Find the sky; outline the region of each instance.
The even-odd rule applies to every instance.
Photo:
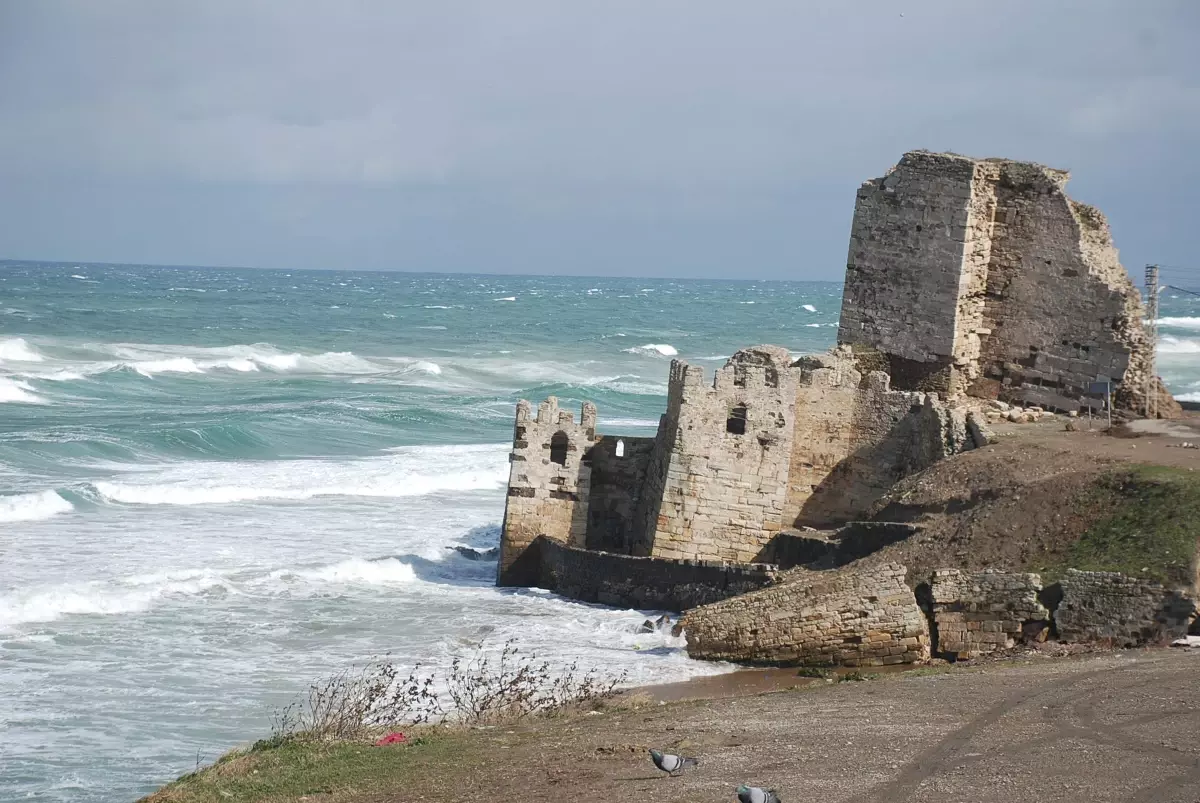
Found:
[[[1069,193],[1107,213],[1125,264],[1136,275],[1145,262],[1198,265],[1193,246],[1200,162],[1200,4],[1192,0],[741,0],[559,0],[315,1],[0,0],[0,258],[264,267],[590,275],[839,280],[844,269],[855,190],[914,148],[1026,159],[1072,170]]]

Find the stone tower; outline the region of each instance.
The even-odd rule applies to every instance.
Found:
[[[580,422],[576,425],[572,413],[558,409],[558,400],[552,396],[540,405],[534,418],[530,402],[522,400],[517,406],[511,464],[498,569],[497,585],[530,585],[534,568],[522,565],[530,544],[541,534],[572,546],[583,546],[586,529],[591,467],[584,457],[596,438],[596,407],[588,401],[582,405]]]
[[[1030,163],[918,151],[908,153],[882,178],[866,182],[858,192],[850,243],[838,341],[853,346],[862,363],[875,359],[891,375],[892,388],[994,398],[1064,410],[1078,410],[1092,381],[1112,379],[1118,407],[1138,414],[1145,409],[1150,348],[1144,329],[1140,296],[1120,262],[1102,213],[1065,195],[1068,172]],[[1160,415],[1177,416],[1179,409],[1156,377],[1149,386],[1159,395]]]

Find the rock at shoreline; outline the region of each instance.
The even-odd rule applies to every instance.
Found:
[[[495,547],[485,550],[481,550],[459,545],[448,548],[452,549],[464,558],[475,561],[488,561],[497,560],[499,555],[499,548]]]

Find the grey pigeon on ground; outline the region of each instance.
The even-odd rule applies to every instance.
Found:
[[[699,763],[699,759],[670,754],[666,754],[651,748],[650,753],[653,762],[657,768],[671,776],[683,771],[685,768],[697,766]]]
[[[767,790],[757,787],[749,787],[745,785],[740,785],[737,790],[737,796],[740,803],[782,803],[774,789]]]

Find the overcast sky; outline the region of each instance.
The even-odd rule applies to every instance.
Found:
[[[405,2],[0,0],[0,258],[274,267],[615,275],[841,279],[856,187],[916,148],[1031,159],[1072,170],[1071,194],[1108,214],[1127,268],[1149,262],[1200,264],[1194,245],[1200,174],[1200,1],[1180,0],[503,0]]]

